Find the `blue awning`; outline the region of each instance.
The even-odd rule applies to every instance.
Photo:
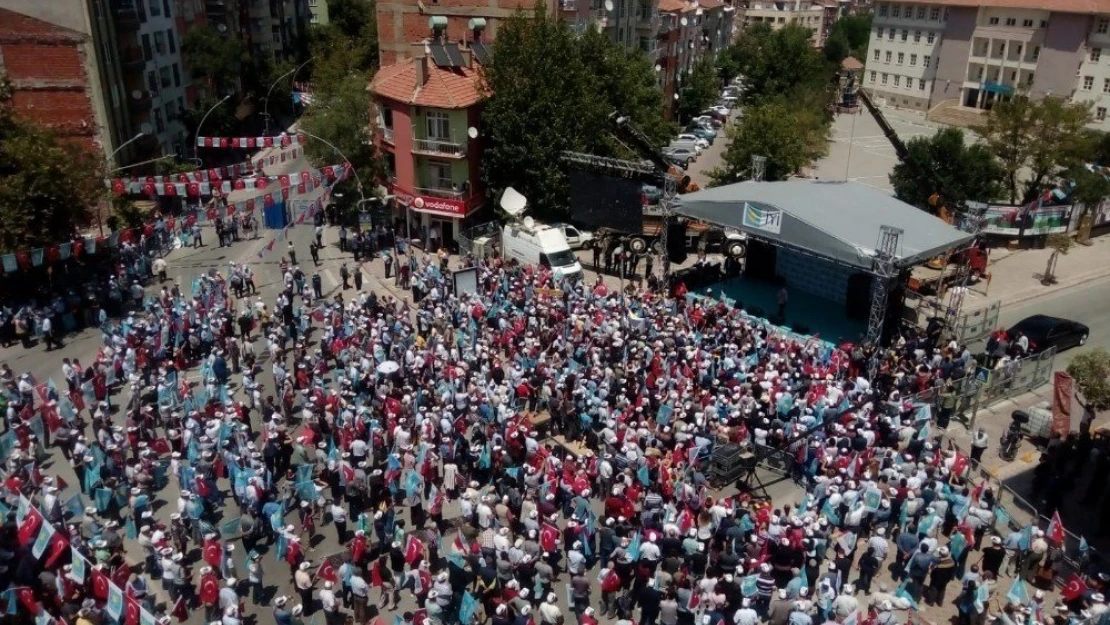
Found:
[[[984,82],[982,85],[982,89],[988,92],[1009,95],[1013,93],[1015,89],[1011,86],[992,82]]]

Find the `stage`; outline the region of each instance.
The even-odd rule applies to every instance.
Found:
[[[800,334],[815,335],[824,340],[837,344],[847,341],[857,342],[866,332],[866,322],[848,318],[843,304],[806,292],[788,287],[789,301],[786,308],[786,321],[780,324]],[[765,318],[775,317],[777,310],[777,299],[779,287],[767,281],[743,277],[737,277],[712,285],[707,294],[714,299],[725,298],[727,302],[738,306],[750,315]],[[701,291],[698,295],[706,295],[707,291]]]

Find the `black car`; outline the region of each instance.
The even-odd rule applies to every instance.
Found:
[[[1029,338],[1030,353],[1037,354],[1053,346],[1058,352],[1072,347],[1084,345],[1089,337],[1089,327],[1081,323],[1061,318],[1044,315],[1034,315],[1024,319],[1009,329],[1007,334],[1012,341],[1016,341],[1020,332]]]

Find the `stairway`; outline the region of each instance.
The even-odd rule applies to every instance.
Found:
[[[960,106],[958,100],[953,99],[941,102],[928,112],[926,119],[929,121],[957,127],[971,127],[986,124],[987,111]]]

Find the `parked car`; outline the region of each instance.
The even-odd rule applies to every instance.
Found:
[[[564,223],[555,223],[551,226],[561,230],[569,246],[573,250],[590,247],[594,239],[594,235],[591,231],[582,230],[570,224]]]
[[[728,116],[728,111],[712,107],[705,110],[700,113],[701,116],[708,116],[721,122],[724,123]]]
[[[673,149],[684,148],[691,149],[694,153],[695,159],[702,154],[703,148],[698,144],[698,140],[696,137],[691,140],[676,139],[671,141],[671,142],[666,149]]]
[[[683,167],[688,168],[689,164],[695,160],[697,156],[695,149],[687,147],[668,147],[663,150],[664,155],[666,155],[685,163]]]
[[[1011,341],[1017,339],[1019,333],[1023,333],[1029,340],[1029,350],[1031,354],[1036,354],[1053,347],[1060,351],[1085,344],[1089,335],[1089,327],[1081,323],[1057,317],[1039,314],[1028,317],[1020,321],[1008,330],[1007,334]]]
[[[692,133],[684,133],[677,136],[677,141],[693,141],[697,146],[703,150],[709,147],[710,143],[707,139],[698,136]]]
[[[687,129],[687,133],[706,140],[711,144],[713,143],[718,134],[718,133],[715,129],[695,124],[691,124]]]
[[[642,184],[642,191],[643,201],[645,205],[649,205],[658,204],[663,199],[663,191],[659,188],[653,185],[647,184]]]
[[[723,126],[723,121],[711,115],[703,115],[693,119],[692,123],[715,129],[718,129]]]
[[[693,158],[679,156],[664,150],[662,153],[663,158],[672,164],[683,169],[683,170],[688,169],[689,165],[693,162]]]

